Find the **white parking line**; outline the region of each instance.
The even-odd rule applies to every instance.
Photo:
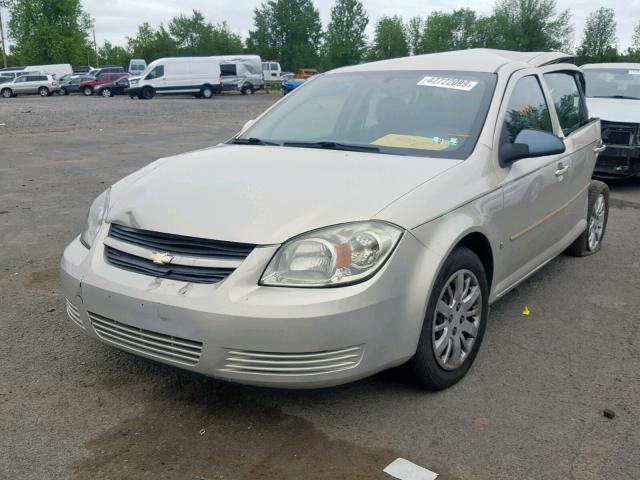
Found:
[[[384,472],[400,480],[435,480],[438,476],[438,474],[431,471],[402,458],[398,458],[386,467],[383,471]]]

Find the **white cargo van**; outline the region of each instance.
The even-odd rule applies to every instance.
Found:
[[[279,62],[273,61],[264,61],[262,64],[263,76],[266,84],[276,83],[281,81],[281,73],[282,71]]]
[[[131,98],[136,97],[143,99],[151,99],[157,94],[192,94],[199,98],[210,98],[213,94],[221,91],[220,65],[217,59],[210,57],[177,57],[173,58],[164,58],[151,62],[140,76],[130,78],[130,88],[125,91]]]
[[[143,59],[131,59],[129,63],[128,73],[135,76],[141,75],[147,67],[147,62]]]
[[[254,92],[263,88],[265,84],[263,76],[261,58],[257,55],[229,55],[227,56],[214,56],[220,62],[222,87],[224,91],[233,90],[239,91],[243,94],[253,94]]]
[[[69,64],[50,64],[48,65],[32,65],[24,68],[26,70],[37,71],[47,75],[53,75],[54,79],[58,79],[64,75],[73,73],[73,67]]]

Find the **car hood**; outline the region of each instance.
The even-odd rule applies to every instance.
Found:
[[[640,100],[604,98],[587,98],[587,104],[590,116],[606,121],[628,123],[640,123]]]
[[[417,186],[461,162],[457,160],[300,148],[232,145],[220,146],[159,160],[115,184],[112,188],[108,221],[142,229],[205,238],[259,244],[277,244],[303,232],[330,225],[372,218],[387,205]]]

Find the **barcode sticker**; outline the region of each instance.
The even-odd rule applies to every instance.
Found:
[[[417,83],[417,85],[452,89],[466,91],[472,90],[479,82],[470,80],[444,77],[430,76],[426,76]]]

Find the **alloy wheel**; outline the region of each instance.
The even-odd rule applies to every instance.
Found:
[[[588,230],[588,238],[587,242],[589,250],[592,251],[596,250],[600,243],[603,235],[605,220],[605,216],[606,208],[604,194],[599,194],[594,203],[594,205],[590,216]]]
[[[432,340],[433,351],[439,366],[446,370],[454,370],[458,368],[465,362],[472,350],[478,334],[481,320],[483,305],[482,293],[479,282],[475,274],[469,270],[463,269],[455,272],[447,281],[440,294],[433,317]]]

